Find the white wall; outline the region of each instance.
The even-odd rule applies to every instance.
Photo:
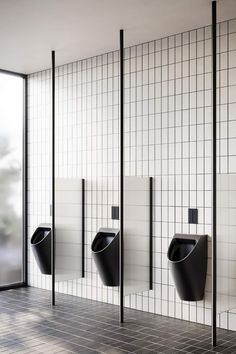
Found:
[[[209,263],[206,290],[206,299],[195,304],[179,301],[168,266],[167,249],[174,232],[207,234],[211,237],[211,86],[211,26],[125,49],[125,172],[127,176],[154,176],[154,290],[126,297],[126,306],[142,310],[206,324],[211,323],[210,296],[210,242],[209,247]],[[118,304],[118,289],[108,289],[102,285],[91,257],[90,245],[99,227],[113,226],[117,227],[118,223],[110,219],[110,205],[118,205],[119,191],[119,52],[113,52],[62,66],[56,69],[57,121],[57,177],[83,177],[86,181],[86,277],[82,280],[76,280],[57,284],[58,291],[106,302]],[[40,222],[49,222],[50,186],[50,70],[29,75],[29,123],[28,128],[29,150],[29,236]],[[236,173],[236,19],[219,25],[218,83],[220,87],[218,93],[219,105],[219,173]],[[29,285],[50,289],[50,279],[40,274],[29,247]],[[236,330],[236,311],[222,313],[218,318],[220,326]],[[199,225],[189,225],[187,218],[189,207],[199,208]]]

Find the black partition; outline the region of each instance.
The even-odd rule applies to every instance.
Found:
[[[52,295],[51,300],[53,307],[55,304],[55,51],[52,51],[51,55],[52,61],[51,77],[52,87],[52,198],[51,215],[52,219],[51,240],[51,275],[52,275],[51,279]]]
[[[120,295],[120,322],[123,323],[124,321],[124,269],[123,246],[124,222],[124,31],[122,28],[120,31],[120,133],[120,191],[120,236],[119,247],[120,253],[119,257],[120,263],[119,273]]]
[[[217,307],[217,256],[217,248],[216,250],[217,242],[217,200],[216,196],[217,190],[217,82],[216,84],[217,76],[217,32],[216,34],[217,26],[216,22],[217,20],[217,15],[216,11],[217,6],[216,1],[212,1],[212,345],[216,346],[217,342],[216,329],[217,323],[216,319]]]

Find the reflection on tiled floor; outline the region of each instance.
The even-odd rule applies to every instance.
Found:
[[[126,323],[122,326],[119,324],[118,307],[98,302],[60,294],[56,296],[57,304],[55,308],[50,307],[50,292],[30,287],[0,292],[0,353],[45,353],[49,354],[60,353],[105,353],[109,354],[130,353],[148,354],[149,353],[236,353],[236,332],[218,330],[219,344],[217,348],[213,350],[210,344],[210,335],[211,331],[209,327],[129,309],[125,310]]]

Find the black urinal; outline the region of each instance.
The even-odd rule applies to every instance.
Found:
[[[31,238],[31,246],[37,263],[40,269],[40,271],[44,274],[50,275],[51,273],[51,228],[50,226],[46,226],[38,225],[40,226],[36,229]]]
[[[100,228],[92,243],[91,250],[92,248],[92,255],[98,270],[100,276],[105,286],[119,286],[119,229],[104,228]]]
[[[171,242],[168,251],[168,259],[177,291],[179,295],[180,299],[187,301],[198,301],[203,299],[206,279],[207,267],[207,235],[193,235],[175,234]]]

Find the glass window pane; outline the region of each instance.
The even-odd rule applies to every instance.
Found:
[[[23,89],[24,79],[20,77],[0,73],[0,286],[23,282],[23,276],[22,268],[23,260],[23,222],[22,218],[23,214],[23,185],[22,180],[23,160]]]

